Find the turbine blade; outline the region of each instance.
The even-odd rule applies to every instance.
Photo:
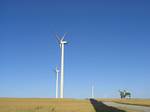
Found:
[[[52,71],[56,73],[56,69],[52,69],[54,70]]]
[[[60,42],[61,44],[60,40],[61,42],[60,36],[59,38],[58,34],[56,34],[56,38],[58,43],[60,47],[61,48]]]
[[[58,35],[59,34],[56,34],[56,38],[58,41],[59,43],[61,39],[60,38]]]
[[[58,68],[56,66],[55,70],[58,71]]]
[[[64,40],[65,35],[66,37],[67,31],[63,36],[61,40]]]

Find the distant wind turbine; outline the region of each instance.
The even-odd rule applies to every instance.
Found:
[[[61,51],[61,65],[60,69],[61,67],[60,72],[61,77],[60,82],[60,98],[63,98],[64,96],[64,45],[67,44],[67,41],[64,41],[64,36],[65,38],[66,32],[62,38],[60,38],[57,34],[56,37],[59,43]]]
[[[57,67],[55,68],[56,76],[56,98],[58,98],[58,81],[59,71]]]
[[[92,85],[91,91],[91,95],[93,96],[91,96],[94,100],[94,85]]]

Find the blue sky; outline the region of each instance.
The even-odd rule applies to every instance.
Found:
[[[150,2],[145,0],[73,0],[14,0],[1,0],[0,3],[0,97],[55,97],[55,78],[54,68],[60,65],[60,50],[55,37],[56,32],[62,36],[64,32],[69,32],[65,39],[69,42],[65,47],[65,97],[82,98],[91,97],[91,85],[95,84],[95,97],[119,97],[118,90],[121,89],[126,89],[132,92],[134,98],[150,98],[150,45]]]

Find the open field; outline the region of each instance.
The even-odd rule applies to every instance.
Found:
[[[56,99],[40,98],[1,98],[0,101],[0,112],[89,112],[94,112],[94,110],[89,101],[83,100],[67,99]]]
[[[96,99],[99,101],[108,102],[112,102],[124,104],[135,105],[143,106],[147,106],[150,107],[150,99]]]
[[[128,110],[124,111],[124,109],[122,108],[120,109],[112,107],[106,105],[101,102],[99,102],[95,100],[89,100],[71,99],[57,99],[39,98],[0,98],[0,112],[134,112],[135,111]]]

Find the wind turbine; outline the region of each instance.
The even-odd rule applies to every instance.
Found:
[[[64,40],[64,38],[66,34],[66,32],[62,38],[60,38],[57,34],[56,37],[59,43],[61,51],[61,65],[60,69],[61,67],[60,72],[60,77],[61,75],[60,84],[60,98],[63,98],[64,96],[64,45],[67,44],[67,41]]]
[[[91,92],[92,97],[94,100],[94,85],[92,85]]]
[[[59,71],[57,67],[55,68],[56,76],[56,98],[58,98],[58,79]]]

